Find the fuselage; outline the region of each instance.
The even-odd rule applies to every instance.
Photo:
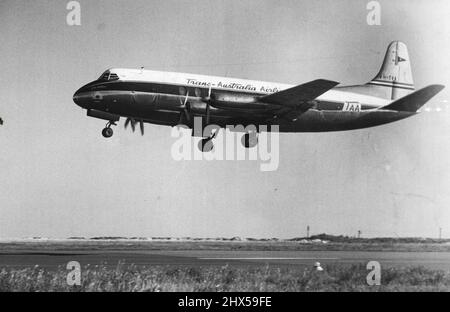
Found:
[[[311,107],[300,114],[295,120],[277,117],[275,113],[280,110],[280,105],[257,101],[260,97],[288,89],[294,85],[233,78],[147,70],[141,69],[124,69],[118,68],[108,70],[98,79],[82,87],[74,94],[73,99],[76,104],[89,111],[96,111],[118,116],[142,120],[149,123],[171,126],[180,125],[180,116],[189,102],[189,115],[205,117],[207,109],[205,99],[209,96],[215,97],[210,108],[210,123],[224,127],[228,125],[279,125],[279,132],[309,132],[346,130],[370,127],[391,122],[411,116],[416,113],[385,110],[381,108],[392,102],[379,97],[354,93],[343,87],[336,87],[322,94],[314,100]]]

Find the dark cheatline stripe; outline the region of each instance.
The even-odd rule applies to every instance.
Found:
[[[370,82],[369,84],[368,82],[369,85],[380,86],[392,88],[401,89],[411,90],[415,90],[415,88],[411,87],[405,87],[387,84],[375,83]]]
[[[177,95],[185,95],[180,93],[180,88],[184,88],[184,90],[189,91],[190,96],[196,96],[196,92],[195,89],[198,89],[200,97],[206,97],[209,91],[209,87],[175,84],[150,82],[134,81],[125,81],[118,80],[110,82],[93,82],[85,86],[86,91],[128,91],[132,90],[137,92],[158,93]],[[216,92],[222,94],[226,93],[236,95],[240,94],[250,96],[258,96],[265,95],[268,93],[244,90],[223,89],[211,87],[212,92]]]
[[[378,79],[375,79],[371,81],[386,83],[399,85],[408,86],[415,86],[412,84],[399,82],[395,81],[391,81]]]

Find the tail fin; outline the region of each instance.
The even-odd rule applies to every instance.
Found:
[[[387,99],[394,100],[401,98],[411,93],[415,90],[412,75],[410,61],[408,51],[406,46],[403,42],[397,41],[393,41],[389,46],[386,53],[383,64],[379,72],[373,80],[365,85],[369,86],[376,95]]]
[[[444,85],[430,85],[395,101],[392,103],[382,108],[383,109],[400,111],[411,112],[416,112],[421,107],[428,101],[443,89],[444,89]]]

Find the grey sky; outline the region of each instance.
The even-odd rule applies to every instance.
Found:
[[[72,95],[81,85],[93,80],[109,67],[139,67],[246,78],[296,84],[321,77],[350,84],[367,82],[377,73],[390,40],[402,40],[408,45],[416,87],[439,82],[448,87],[427,106],[444,108],[450,89],[450,29],[448,1],[381,1],[381,26],[367,26],[367,1],[81,1],[81,26],[66,26],[66,1],[0,1],[0,65],[0,116],[6,122],[0,128],[0,237],[57,237],[110,235],[133,236],[203,236],[286,237],[303,236],[308,223],[312,232],[355,235],[359,228],[367,236],[436,236],[441,226],[445,237],[450,235],[450,110],[427,113],[389,125],[350,132],[307,134],[281,134],[280,139],[280,165],[276,172],[260,172],[258,161],[172,161],[170,128],[147,125],[144,138],[118,127],[113,138],[106,140],[99,134],[105,122],[90,118],[72,102]]]

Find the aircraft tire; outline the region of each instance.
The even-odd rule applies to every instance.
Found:
[[[258,143],[257,133],[246,133],[242,136],[241,141],[242,145],[246,148],[251,148],[255,147]]]
[[[203,138],[205,139],[201,139],[198,144],[198,147],[200,151],[205,153],[210,152],[213,150],[214,146],[213,142],[211,138]]]
[[[108,127],[107,127],[103,129],[102,132],[103,137],[108,138],[112,137],[113,135],[113,129]]]

